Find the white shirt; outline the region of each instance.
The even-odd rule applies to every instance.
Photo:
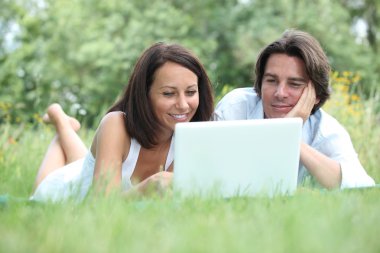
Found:
[[[372,186],[375,184],[374,180],[366,173],[359,160],[348,133],[338,121],[330,115],[321,109],[319,109],[307,119],[303,126],[302,138],[304,142],[333,160],[339,162],[342,174],[341,188],[361,187]],[[262,101],[257,95],[253,88],[240,88],[232,91],[223,97],[216,107],[214,114],[214,120],[231,120],[254,119],[264,119],[264,114]],[[298,180],[298,184],[302,183],[309,174],[307,170],[300,161]]]

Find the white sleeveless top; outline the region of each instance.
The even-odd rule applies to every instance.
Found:
[[[38,201],[50,201],[55,202],[64,201],[68,199],[72,199],[76,201],[80,201],[84,199],[87,194],[92,183],[95,164],[95,159],[90,151],[85,157],[56,170],[48,175],[39,185],[30,199]],[[129,190],[132,186],[131,177],[136,166],[141,146],[136,139],[132,138],[129,153],[127,157],[122,164],[122,189],[125,191]],[[173,136],[171,142],[164,169],[166,171],[172,163],[174,158],[174,138]]]
[[[122,165],[122,186],[123,190],[127,191],[128,190],[132,187],[131,178],[132,175],[136,166],[141,146],[137,141],[136,139],[132,138],[131,140],[131,144],[128,156],[125,160]],[[174,138],[172,138],[169,150],[165,164],[164,170],[167,171],[172,163],[174,158]]]

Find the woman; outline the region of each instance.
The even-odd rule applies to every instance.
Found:
[[[97,188],[108,192],[121,186],[124,191],[134,190],[144,194],[148,188],[159,186],[165,188],[171,181],[173,166],[173,136],[175,124],[179,122],[200,121],[210,120],[213,110],[213,97],[211,84],[203,66],[195,56],[184,48],[178,45],[169,45],[162,43],[157,43],[145,51],[139,59],[135,66],[126,90],[121,98],[108,112],[102,120],[97,130],[89,152],[75,131],[81,127],[78,121],[66,115],[58,104],[50,105],[44,119],[55,126],[57,134],[48,148],[36,179],[36,189],[31,199],[40,200],[62,201],[68,198],[83,199],[86,195],[93,181]],[[140,182],[133,186],[132,181]]]

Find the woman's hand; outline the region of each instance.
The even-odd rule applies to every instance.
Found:
[[[302,118],[304,123],[307,119],[308,119],[315,104],[319,103],[319,99],[316,98],[316,94],[315,89],[310,80],[307,85],[304,89],[300,98],[297,103],[294,107],[286,116],[287,117],[298,117]]]
[[[173,176],[173,172],[161,171],[147,178],[135,186],[135,190],[139,193],[144,195],[153,194],[163,195],[171,186]]]

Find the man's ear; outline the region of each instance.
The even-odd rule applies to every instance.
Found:
[[[320,98],[316,98],[316,100],[315,105],[316,105],[320,102]]]

